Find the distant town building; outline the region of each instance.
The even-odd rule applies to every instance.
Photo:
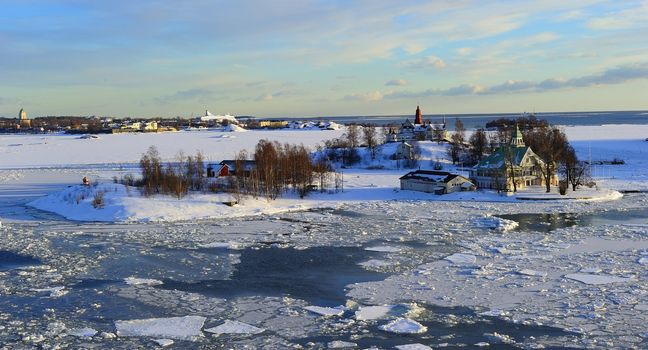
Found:
[[[400,128],[390,128],[385,136],[387,142],[418,141],[429,140],[441,142],[443,141],[448,142],[450,141],[448,133],[446,129],[446,124],[445,117],[442,123],[433,123],[430,121],[424,122],[422,112],[418,105],[415,114],[414,124],[408,119],[403,123],[402,123]]]
[[[470,170],[470,177],[479,188],[495,189],[505,191],[514,191],[513,181],[516,189],[523,189],[528,186],[541,186],[545,185],[545,180],[540,168],[545,164],[533,151],[530,147],[525,146],[521,131],[516,124],[516,128],[508,144],[501,145],[495,152],[484,158]],[[557,185],[558,179],[555,174],[551,180],[551,185]]]
[[[31,121],[32,120],[28,119],[27,114],[25,110],[21,108],[19,112],[17,124],[17,128],[30,128],[31,126]]]
[[[418,170],[416,171],[410,172],[400,178],[401,190],[409,190],[436,194],[440,195],[454,192],[465,191],[470,191],[475,189],[474,184],[467,178],[460,175],[447,172],[439,171]]]

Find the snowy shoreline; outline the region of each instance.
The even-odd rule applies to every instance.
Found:
[[[495,203],[528,201],[520,198],[521,194],[510,196],[499,195],[493,191],[463,192],[440,195],[409,191],[403,191],[392,188],[353,188],[341,193],[313,193],[302,200],[291,192],[273,202],[261,197],[257,199],[246,197],[241,204],[229,205],[234,199],[227,193],[191,193],[180,200],[168,195],[142,196],[138,188],[112,183],[105,183],[91,186],[75,185],[32,201],[26,204],[34,208],[54,213],[74,221],[119,222],[167,222],[267,215],[273,215],[281,213],[319,209],[335,209],[346,204],[370,201],[405,201],[476,202]],[[610,190],[580,190],[558,199],[565,201],[600,201],[617,200],[623,196],[618,192]],[[555,201],[557,194],[542,194],[543,187],[523,194],[536,201]],[[102,205],[97,205],[92,203],[99,194],[102,198]]]

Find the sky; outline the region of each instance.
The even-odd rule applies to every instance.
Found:
[[[136,0],[89,1],[85,0],[0,0],[0,116],[15,117],[21,107],[32,117],[47,115],[91,115],[133,117],[188,117],[209,110],[213,113],[273,117],[412,114],[418,103],[425,114],[614,110],[648,109],[648,1],[537,1],[309,0]]]

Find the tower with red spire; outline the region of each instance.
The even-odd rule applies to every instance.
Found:
[[[421,125],[423,124],[422,113],[419,106],[417,105],[415,121],[414,124],[418,124]]]

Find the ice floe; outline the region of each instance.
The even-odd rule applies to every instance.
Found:
[[[386,246],[375,246],[367,247],[364,249],[368,251],[383,252],[389,252],[391,253],[400,252],[402,249],[398,247],[385,245]]]
[[[614,283],[621,283],[628,282],[633,280],[632,278],[618,277],[619,276],[601,275],[590,274],[578,273],[571,274],[566,274],[564,277],[569,279],[578,281],[587,284],[594,285],[598,285]]]
[[[162,347],[166,347],[171,345],[174,344],[174,341],[170,339],[154,339],[153,341],[158,344],[158,345]]]
[[[398,318],[384,325],[379,326],[379,329],[387,332],[401,334],[416,334],[423,333],[427,331],[427,327],[423,325],[416,321],[410,319],[404,318]]]
[[[446,260],[456,265],[466,265],[475,264],[476,260],[476,256],[474,255],[462,253],[456,253],[451,255],[444,258]]]
[[[67,334],[72,336],[81,337],[92,337],[98,333],[98,331],[92,328],[76,328],[67,331]]]
[[[400,350],[432,350],[432,348],[428,346],[418,343],[412,343],[414,344],[409,344],[399,345],[395,346],[395,349]]]
[[[332,349],[336,349],[353,348],[358,347],[356,343],[344,341],[336,340],[327,343],[327,348]]]
[[[546,277],[547,275],[547,273],[546,272],[538,271],[530,269],[522,269],[517,271],[517,273],[521,275],[531,276],[542,277]]]
[[[363,306],[359,307],[355,314],[355,318],[358,320],[376,320],[380,319],[387,318],[394,309],[394,305],[383,305],[381,306]]]
[[[487,215],[483,217],[477,218],[472,220],[473,226],[481,228],[485,228],[502,232],[507,232],[513,230],[519,226],[517,222],[512,220],[500,218],[495,216]]]
[[[129,285],[148,285],[150,286],[155,285],[159,285],[163,284],[163,282],[159,280],[153,279],[140,278],[132,277],[128,277],[124,279],[124,282]]]
[[[186,316],[182,317],[156,318],[147,319],[125,320],[115,321],[115,325],[118,335],[126,337],[131,336],[138,336],[159,337],[175,339],[190,340],[195,340],[202,335],[201,330],[206,318],[201,316]]]
[[[266,329],[256,327],[243,322],[241,322],[234,320],[226,320],[224,323],[218,326],[207,329],[205,329],[205,332],[213,333],[217,335],[224,334],[258,334],[263,333]]]
[[[305,306],[304,309],[316,314],[327,317],[330,316],[340,316],[344,314],[345,310],[344,306],[331,307],[309,306]]]
[[[44,293],[49,293],[49,297],[55,298],[58,297],[62,296],[68,293],[70,291],[65,290],[65,286],[56,286],[58,287],[53,287],[36,289],[32,289],[32,291],[41,293],[46,292]]]

